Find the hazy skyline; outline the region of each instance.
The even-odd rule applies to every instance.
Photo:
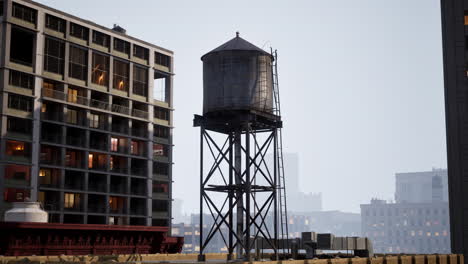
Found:
[[[39,0],[39,2],[108,27],[116,23],[127,29],[127,34],[175,51],[174,113],[174,198],[184,199],[184,211],[195,213],[198,209],[198,148],[199,130],[192,127],[193,114],[200,114],[202,107],[202,55],[234,37],[239,30],[242,38],[268,50],[271,45],[279,51],[279,77],[284,126],[283,134],[285,151],[299,154],[299,184],[302,192],[322,192],[324,209],[358,212],[360,203],[368,203],[372,197],[393,199],[395,173],[428,170],[434,167],[446,167],[446,158],[442,56],[439,0],[387,1],[383,0],[281,1],[180,1],[132,1],[112,0],[90,1]]]

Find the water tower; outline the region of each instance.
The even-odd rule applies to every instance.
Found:
[[[200,128],[200,261],[204,259],[204,251],[212,238],[219,235],[225,244],[230,258],[235,251],[238,258],[249,259],[251,253],[261,241],[278,254],[279,231],[287,232],[286,210],[283,166],[282,161],[281,130],[282,124],[279,106],[279,95],[277,87],[276,60],[276,52],[269,53],[242,39],[237,32],[236,37],[215,49],[202,56],[203,66],[203,115],[195,115],[194,126]],[[203,213],[210,213],[213,219],[204,222]],[[274,153],[271,160],[267,160],[267,153]],[[267,223],[267,219],[273,219],[272,223]]]

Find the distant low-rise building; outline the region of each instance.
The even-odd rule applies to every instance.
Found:
[[[301,232],[313,231],[319,233],[331,233],[337,236],[359,236],[361,233],[361,219],[360,214],[337,211],[317,211],[315,212],[289,212],[288,216],[289,220],[288,227],[290,237],[301,237]]]
[[[371,238],[375,252],[380,253],[450,253],[449,209],[447,199],[447,170],[434,169],[428,172],[400,173],[396,174],[396,202],[388,202],[373,198],[370,204],[361,204],[362,235]]]

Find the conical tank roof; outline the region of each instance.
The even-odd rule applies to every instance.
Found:
[[[207,53],[201,57],[201,61],[202,60],[208,55],[219,52],[226,51],[255,51],[265,55],[271,56],[273,60],[273,58],[271,54],[256,46],[240,37],[238,32],[236,32],[236,37],[232,39],[213,50]]]

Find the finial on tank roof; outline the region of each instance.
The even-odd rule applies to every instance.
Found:
[[[236,33],[236,37],[238,38],[240,33],[239,32],[238,30]]]

